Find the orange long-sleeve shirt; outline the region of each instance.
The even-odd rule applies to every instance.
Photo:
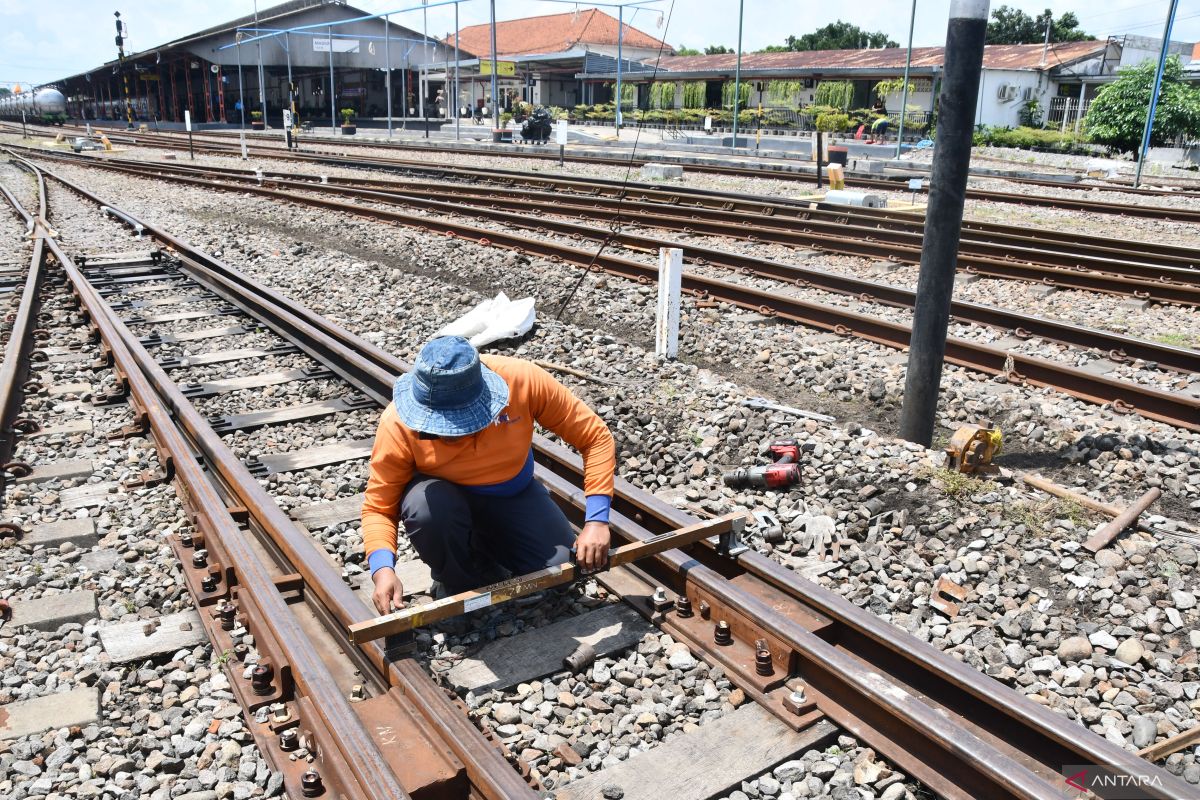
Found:
[[[611,498],[614,484],[615,442],[605,423],[584,403],[547,372],[529,361],[487,354],[480,360],[504,379],[509,388],[509,403],[496,420],[481,432],[450,443],[441,439],[423,439],[401,422],[392,403],[383,412],[371,456],[368,482],[361,514],[364,551],[369,555],[378,550],[395,553],[401,500],[407,484],[419,473],[483,491],[519,477],[529,461],[535,422],[553,432],[581,452],[584,463],[584,494]]]

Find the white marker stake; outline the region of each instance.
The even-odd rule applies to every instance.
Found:
[[[189,150],[190,159],[194,160],[194,152],[192,136],[192,128],[191,115],[189,110],[184,110],[184,115],[185,127],[188,134]]]
[[[243,161],[248,160],[247,146],[244,131],[240,133],[241,158]]]
[[[682,248],[660,248],[660,252],[657,313],[656,318],[656,356],[675,359],[677,355],[680,318],[680,306],[682,263]]]
[[[565,147],[568,142],[568,124],[566,120],[559,120],[556,124],[556,142],[559,146],[560,150],[560,168],[563,167]]]

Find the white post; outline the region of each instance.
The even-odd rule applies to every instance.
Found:
[[[656,356],[675,360],[678,350],[678,338],[680,319],[680,306],[682,263],[682,248],[660,248],[658,295],[656,322]]]
[[[248,160],[247,146],[245,137],[244,130],[240,133],[240,137],[241,160]]]

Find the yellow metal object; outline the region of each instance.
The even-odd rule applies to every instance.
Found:
[[[945,450],[948,468],[963,473],[987,472],[996,470],[991,464],[992,458],[1000,452],[1002,444],[1002,434],[999,429],[990,427],[990,422],[988,426],[971,424],[962,426],[955,432]]]
[[[840,164],[829,164],[828,169],[829,187],[833,190],[841,190],[845,188],[845,175],[843,166]]]
[[[113,147],[110,141],[105,134],[101,134],[100,137],[101,143],[103,144],[104,150],[108,151],[112,151]]]

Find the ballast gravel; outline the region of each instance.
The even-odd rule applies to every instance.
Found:
[[[1194,433],[1084,403],[1051,391],[1007,384],[951,367],[946,371],[938,419],[940,445],[957,424],[993,419],[1006,435],[1000,473],[988,479],[965,479],[941,468],[937,452],[892,439],[903,386],[903,357],[865,341],[820,334],[733,309],[685,300],[680,361],[661,363],[650,353],[654,289],[610,277],[588,276],[558,322],[552,317],[580,273],[570,267],[330,213],[289,206],[285,223],[278,204],[239,196],[236,220],[227,211],[236,196],[178,188],[171,209],[162,208],[155,183],[62,166],[61,172],[124,204],[128,209],[189,239],[406,360],[439,327],[496,290],[539,299],[539,328],[525,341],[495,349],[590,372],[599,383],[559,374],[608,421],[618,439],[620,475],[682,507],[722,513],[738,508],[769,510],[780,520],[780,531],[758,531],[754,546],[800,572],[812,569],[835,536],[842,544],[834,568],[818,576],[820,583],[1131,751],[1200,723],[1195,527],[1200,516],[1200,438]],[[1029,469],[1105,502],[1123,506],[1153,485],[1165,494],[1147,519],[1159,532],[1128,534],[1093,558],[1079,544],[1101,521],[1078,506],[1031,491],[1016,478]],[[778,436],[799,437],[805,451],[802,486],[786,494],[737,493],[722,486],[720,474],[732,466],[765,463],[765,445]],[[746,408],[741,400],[757,394],[838,417],[836,425],[824,425]],[[967,598],[953,617],[930,606],[931,585],[942,577],[966,587]],[[1197,753],[1191,748],[1166,759],[1165,767],[1193,783],[1200,781]],[[79,210],[80,236],[97,223],[95,214]],[[347,562],[362,556],[346,548]]]

